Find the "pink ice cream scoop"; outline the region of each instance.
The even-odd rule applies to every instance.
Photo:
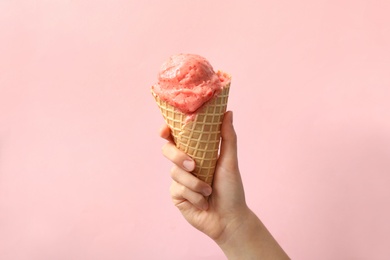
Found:
[[[204,58],[198,55],[192,54],[178,54],[170,57],[161,67],[158,77],[158,82],[151,88],[159,98],[167,102],[182,112],[187,114],[191,114],[195,112],[204,104],[222,91],[222,88],[231,80],[225,73],[219,72],[215,72],[210,63]]]

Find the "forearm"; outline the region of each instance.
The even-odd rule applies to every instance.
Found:
[[[256,215],[248,209],[248,211],[236,226],[228,227],[232,230],[227,230],[227,234],[223,239],[216,241],[223,251],[229,260],[233,260],[238,259],[242,260],[253,259],[278,259],[290,259]]]

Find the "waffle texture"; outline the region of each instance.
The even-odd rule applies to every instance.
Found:
[[[195,161],[196,165],[195,169],[192,173],[200,179],[211,185],[213,180],[216,164],[218,159],[221,133],[221,126],[224,114],[226,110],[229,95],[230,83],[223,88],[220,94],[203,105],[197,112],[194,118],[187,120],[187,115],[181,112],[166,102],[162,100],[152,91],[154,98],[160,109],[166,123],[170,127],[173,138],[177,148],[186,153]]]

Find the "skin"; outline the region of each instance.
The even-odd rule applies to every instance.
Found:
[[[246,204],[244,190],[238,165],[237,152],[237,137],[233,125],[233,113],[229,111],[225,114],[221,132],[222,138],[220,155],[214,177],[213,188],[190,173],[196,167],[194,162],[189,156],[177,149],[172,139],[169,128],[165,125],[160,129],[160,136],[168,141],[162,148],[163,155],[174,164],[170,172],[172,180],[170,191],[172,201],[189,223],[215,241],[229,259],[290,259],[256,215],[250,209]]]

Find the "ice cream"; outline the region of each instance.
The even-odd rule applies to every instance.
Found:
[[[218,157],[221,133],[221,126],[224,114],[226,110],[231,80],[230,75],[221,71],[215,72],[209,62],[204,58],[198,55],[190,54],[181,54],[170,57],[168,61],[163,64],[158,75],[158,82],[152,86],[151,92],[164,118],[166,123],[169,127],[177,148],[188,154],[194,160],[196,165],[195,169],[192,173],[200,179],[212,185],[213,178]]]
[[[161,100],[167,101],[171,105],[175,107],[182,112],[188,114],[194,113],[198,109],[205,103],[219,94],[224,86],[230,82],[230,77],[226,74],[219,71],[216,73],[210,63],[204,58],[195,54],[178,54],[170,57],[161,67],[158,77],[158,82],[151,89],[159,96]]]

